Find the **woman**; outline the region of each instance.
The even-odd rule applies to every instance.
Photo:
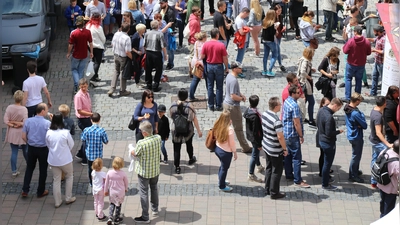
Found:
[[[313,24],[312,20],[314,17],[315,16],[313,11],[305,11],[299,23],[300,33],[301,38],[305,47],[309,47],[310,45],[310,40],[314,39],[314,33],[322,26]]]
[[[132,36],[131,41],[132,45],[133,59],[132,58],[133,63],[134,77],[137,88],[139,86],[140,78],[142,73],[141,62],[145,53],[144,48],[144,41],[143,36],[146,31],[146,26],[143,24],[137,24],[135,30],[136,28],[136,33]]]
[[[193,6],[192,9],[188,22],[189,30],[190,31],[189,34],[188,43],[190,52],[189,65],[189,77],[192,78],[193,76],[191,73],[192,70],[191,65],[192,59],[194,52],[194,45],[197,40],[195,37],[195,35],[201,31],[200,18],[201,11],[200,11],[199,7],[195,6]],[[189,2],[192,1],[194,0],[189,0]]]
[[[324,97],[326,97],[330,99],[330,100],[336,97],[336,90],[337,76],[339,69],[340,62],[339,57],[340,53],[340,49],[336,47],[333,47],[324,58],[320,64],[318,68],[318,71],[320,71],[321,75],[327,77],[328,79],[326,87],[321,90]]]
[[[64,129],[63,115],[59,113],[53,115],[50,127],[46,135],[46,144],[49,150],[48,158],[47,160],[52,169],[53,177],[53,194],[55,202],[55,208],[60,207],[62,203],[61,186],[61,178],[63,172],[65,175],[65,198],[66,204],[70,204],[75,202],[76,198],[72,196],[73,176],[73,161],[71,151],[74,145],[74,142],[70,133],[68,129]]]
[[[260,45],[259,41],[258,36],[262,28],[262,17],[264,14],[264,12],[260,4],[259,0],[251,0],[250,5],[250,11],[249,20],[247,24],[248,26],[252,27],[251,34],[252,38],[254,42],[255,49],[255,53],[258,57],[260,54]]]
[[[175,11],[179,12],[178,13],[177,16],[177,20],[179,31],[179,48],[182,48],[183,42],[183,31],[185,27],[186,22],[185,24],[187,9],[187,0],[178,0],[177,2],[176,0]]]
[[[322,170],[324,162],[324,152],[322,148],[320,147],[319,140],[319,132],[317,129],[316,136],[316,147],[320,149],[319,164],[319,177],[322,177]],[[321,108],[330,104],[330,99],[323,97],[321,100],[319,108]],[[333,173],[333,170],[330,170],[330,173]]]
[[[133,115],[135,120],[140,121],[137,125],[136,132],[136,143],[140,140],[144,138],[139,128],[139,123],[142,121],[147,120],[152,124],[153,128],[154,134],[158,134],[157,126],[158,128],[158,120],[159,118],[157,112],[157,107],[158,109],[157,103],[154,102],[154,95],[153,91],[147,89],[143,92],[141,102],[137,104]]]
[[[275,74],[272,70],[276,61],[277,55],[277,47],[275,41],[276,30],[275,19],[276,15],[274,10],[270,9],[271,10],[268,10],[263,22],[262,40],[261,40],[264,45],[263,69],[262,75],[265,76],[275,76]],[[271,57],[269,69],[267,71],[267,64],[270,51],[271,51]]]
[[[174,151],[174,160],[175,172],[179,175],[181,171],[180,164],[181,153],[180,152],[182,143],[186,143],[187,151],[189,158],[188,165],[193,165],[197,160],[193,153],[193,144],[192,144],[194,133],[194,125],[198,133],[199,138],[203,137],[200,129],[195,109],[193,107],[190,102],[185,102],[188,97],[188,93],[186,89],[181,88],[178,93],[178,100],[172,104],[169,110],[170,116],[173,120],[173,122],[171,125],[171,129],[172,139]],[[177,128],[175,122],[180,114],[185,116],[187,120],[188,124],[188,131],[185,133],[178,133]]]
[[[93,50],[93,56],[94,70],[95,74],[93,76],[90,80],[95,82],[102,81],[99,77],[98,73],[102,60],[104,49],[104,45],[106,41],[106,38],[104,34],[103,28],[101,27],[102,19],[100,13],[96,12],[95,11],[90,19],[90,20],[86,25],[86,29],[90,30],[92,36]]]
[[[289,6],[290,12],[289,10],[291,20],[291,24],[293,23],[295,31],[295,37],[298,41],[299,40],[301,39],[300,35],[300,31],[299,27],[298,18],[303,16],[303,9],[304,1],[302,0],[292,0],[291,2],[290,0]],[[293,29],[293,27],[290,28]]]
[[[205,62],[204,64],[204,60],[201,59],[201,53],[203,45],[207,40],[207,34],[204,32],[200,32],[195,34],[195,36],[197,40],[194,45],[194,55],[192,59],[191,66],[191,68],[194,68],[196,64],[201,64],[204,68]],[[192,101],[196,101],[195,94],[198,84],[201,80],[201,79],[194,75],[192,81],[190,85],[189,96],[189,100]],[[204,79],[206,84],[206,90],[207,88],[207,79]],[[205,69],[204,69],[203,74],[203,79],[205,74],[205,72],[204,74]]]
[[[227,185],[230,183],[226,181],[227,173],[231,163],[233,157],[236,162],[237,156],[236,147],[235,143],[234,130],[231,126],[230,112],[224,111],[217,120],[214,124],[213,128],[213,132],[215,135],[216,140],[216,144],[215,153],[219,159],[221,163],[218,174],[219,180],[219,187],[220,191],[229,192],[233,190],[233,188]]]
[[[11,151],[12,151],[10,160],[11,164],[12,176],[15,177],[21,173],[17,169],[18,150],[22,149],[23,156],[26,162],[27,158],[27,147],[26,143],[22,138],[22,129],[24,122],[28,117],[28,113],[27,108],[21,105],[23,99],[24,93],[20,89],[14,93],[14,104],[7,106],[4,116],[4,122],[7,126],[5,141],[6,142],[10,143]]]
[[[151,29],[150,24],[153,19],[154,19],[154,14],[157,12],[153,10],[155,9],[154,8],[158,3],[159,5],[159,1],[157,0],[144,0],[141,5],[141,11],[145,18],[146,23],[145,24],[147,29]]]
[[[299,59],[298,63],[298,67],[297,76],[306,98],[306,104],[308,101],[308,109],[307,107],[309,117],[308,122],[310,128],[312,128],[316,129],[316,124],[313,116],[315,100],[313,94],[313,81],[311,75],[312,72],[315,72],[315,69],[312,68],[312,64],[311,62],[314,55],[314,51],[315,50],[310,47],[306,47],[303,52],[303,56]]]
[[[396,119],[396,115],[397,109],[399,102],[399,87],[393,85],[388,88],[388,90],[386,96],[386,107],[384,111],[384,121],[385,121],[387,125],[385,127],[386,134],[386,138],[389,143],[394,143],[394,141],[398,139],[399,133],[399,125]]]
[[[137,5],[135,0],[132,0],[128,2],[128,8],[132,15],[133,19],[136,24],[143,23],[141,24],[146,24],[146,22],[143,13],[139,10],[137,9]]]
[[[123,16],[124,23],[126,23],[130,25],[130,28],[127,34],[128,34],[128,36],[132,37],[132,35],[136,33],[136,24],[137,24],[134,19],[132,15],[133,14],[129,12],[125,12],[121,15]],[[121,31],[121,28],[118,30]]]
[[[277,4],[274,6],[274,10],[276,14],[275,20],[275,24],[276,23],[280,22],[277,28],[277,32],[275,41],[277,45],[277,58],[280,68],[282,72],[286,72],[286,68],[282,65],[282,59],[280,46],[282,37],[286,29],[286,26],[283,25],[283,21],[282,8],[279,4]]]

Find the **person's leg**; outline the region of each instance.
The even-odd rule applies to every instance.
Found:
[[[383,207],[383,215],[382,212],[380,216],[381,218],[385,216],[389,213],[394,209],[396,204],[397,196],[396,194],[390,194],[384,193],[381,189],[380,192],[383,192],[385,197],[384,196]]]
[[[88,164],[88,171],[89,183],[91,187],[92,185],[92,177],[91,175],[92,171],[92,167],[93,161],[89,160],[87,160]]]
[[[276,46],[277,54],[277,58],[276,56],[279,66],[282,66],[282,62],[281,51],[280,47],[281,41],[282,38],[277,38],[276,41]]]
[[[103,210],[104,208],[104,190],[102,190],[98,192],[97,197],[98,195],[97,206],[97,212],[98,218],[103,218],[104,216]]]
[[[91,119],[89,118],[79,118],[78,120],[78,124],[79,128],[83,131],[86,128],[91,126],[92,124]],[[77,155],[81,158],[83,163],[87,163],[87,159],[85,151],[86,146],[85,142],[82,142],[82,144],[80,150]]]
[[[326,16],[327,21],[326,34],[325,32],[326,39],[328,39],[332,38],[332,34],[333,20],[333,12],[325,10],[323,10],[324,14],[325,18]]]
[[[120,65],[121,67],[120,66],[121,75],[119,76],[120,84],[120,92],[125,92],[126,90],[126,83],[127,83],[125,79],[123,77],[123,75],[122,75],[126,65],[127,61],[128,61],[126,57],[124,58],[122,58],[121,61]]]
[[[200,0],[200,6],[201,14],[200,19],[203,20],[204,18],[204,11],[205,13],[204,7],[204,3],[205,1],[204,0]]]
[[[355,69],[354,71],[354,66],[351,65],[347,63],[346,66],[346,70],[345,77],[346,75],[345,88],[345,98],[346,100],[350,100],[352,89],[352,79],[354,75]]]
[[[181,152],[181,145],[183,144],[179,143],[173,143],[174,153],[174,165],[177,169],[180,165]]]
[[[270,157],[271,162],[272,166],[272,171],[270,187],[270,192],[271,196],[275,195],[280,193],[280,181],[282,176],[283,170],[283,166],[282,162],[283,158],[283,155],[279,155],[278,157]]]
[[[352,157],[350,162],[349,173],[349,178],[358,178],[359,176],[358,174],[360,162],[362,155],[364,141],[363,138],[359,138],[351,141],[350,142],[352,146]]]
[[[101,64],[103,52],[104,51],[103,49],[93,48],[93,52],[94,58],[93,56],[94,67],[94,71],[95,73],[91,79],[91,80],[96,81],[96,80],[98,77],[98,72]]]
[[[362,84],[362,80],[363,74],[365,70],[365,66],[359,66],[356,68],[355,75],[355,92],[360,93],[361,95]]]
[[[115,207],[115,219],[120,218],[121,210],[122,203],[119,204],[119,205]]]
[[[98,192],[97,194],[93,194],[94,203],[94,207],[95,215],[99,218],[103,218],[98,214],[100,214],[100,210],[98,208],[100,198]]]
[[[271,50],[271,57],[269,69],[269,72],[272,72],[272,70],[275,64],[277,57],[277,46],[275,42],[268,42],[268,44]]]
[[[114,55],[114,62],[115,60],[114,71],[113,76],[111,82],[110,92],[114,92],[116,89],[118,77],[119,77],[120,73],[121,66],[122,62],[122,58],[119,56]]]
[[[66,201],[70,201],[73,196],[72,197],[73,179],[73,166],[72,162],[70,163],[65,165],[61,167],[62,170],[65,174],[65,199]],[[100,216],[99,218],[101,218]]]
[[[25,145],[21,145],[21,149],[23,154],[23,156],[25,160],[26,163],[28,159],[28,145],[27,144]]]
[[[335,146],[329,146],[329,144],[322,144],[324,143],[320,141],[321,148],[323,149],[324,153],[324,165],[322,171],[322,186],[325,187],[329,186],[330,174],[329,172],[333,162],[335,154],[336,149]]]
[[[38,156],[37,157],[37,152],[35,148],[36,147],[30,146],[28,144],[28,157],[26,169],[25,173],[23,186],[22,191],[25,193],[29,193],[31,178],[32,180],[32,175],[35,169]]]
[[[214,110],[215,104],[214,97],[215,99],[214,89],[214,85],[217,74],[216,73],[216,65],[208,64],[207,65],[207,83],[208,103],[208,107],[212,110]]]
[[[286,179],[294,179],[294,176],[293,171],[294,173],[293,166],[293,156],[291,152],[291,149],[296,146],[291,142],[291,141],[290,137],[289,139],[285,139],[285,142],[287,147],[288,155],[284,157],[284,163],[285,173]]]
[[[263,64],[263,71],[267,71],[267,66],[270,49],[269,46],[267,42],[264,42],[263,45],[264,45],[264,49]]]
[[[256,147],[255,143],[252,143],[252,152],[250,160],[249,169],[249,174],[254,174],[254,170],[257,163],[257,161],[259,166],[260,164],[259,160],[260,150]]]
[[[165,140],[162,140],[161,145],[161,150],[165,161],[168,160],[167,152],[165,146]]]
[[[387,146],[381,142],[377,144],[372,144],[372,156],[370,168],[372,168],[373,165],[381,152],[387,148]],[[373,178],[375,177],[371,176],[371,184],[377,184],[377,181]]]
[[[298,137],[294,137],[296,138],[289,138],[289,142],[292,142],[287,147],[290,155],[291,154],[292,155],[293,169],[294,183],[298,184],[302,182],[303,180],[301,176],[301,167],[302,155],[300,141]]]
[[[86,58],[79,60],[78,70],[79,74],[79,80],[83,78],[84,76],[85,70],[88,64],[90,58],[88,57],[86,57]]]
[[[79,79],[80,79],[78,66],[79,66],[79,60],[75,58],[72,55],[71,58],[71,70],[74,83],[74,88],[78,89],[78,85]]]
[[[48,161],[47,163],[48,155],[49,151],[47,147],[41,147],[43,148],[38,148],[36,149],[40,152],[37,153],[38,157],[39,167],[39,178],[37,191],[37,195],[39,196],[43,194],[45,190],[45,187],[47,175]]]
[[[346,81],[346,75],[347,71],[346,73],[347,69],[347,62],[348,54],[343,54],[344,56],[344,62],[346,63],[344,68],[343,75],[344,75],[343,80],[344,84]]]
[[[33,117],[36,115],[36,111],[37,105],[34,106],[26,107],[28,111],[28,118]]]
[[[109,219],[113,220],[114,216],[115,204],[110,202],[109,209]],[[140,188],[139,191],[140,193]],[[142,206],[143,208],[143,203]]]
[[[258,56],[260,53],[260,42],[258,36],[262,28],[262,26],[254,26],[252,31],[251,29],[251,35],[254,43],[255,53]]]
[[[224,70],[222,65],[218,65],[215,77],[216,89],[216,104],[215,104],[217,109],[220,108],[222,108],[223,99],[223,95],[224,89],[223,90],[224,80]]]
[[[272,163],[271,159],[272,157],[270,155],[266,154],[266,160],[265,177],[265,194],[268,195],[270,194],[271,187],[270,183],[271,185],[272,169]],[[282,164],[282,160],[280,163]]]
[[[135,135],[136,143],[140,140],[144,139],[144,138],[141,132],[137,132]]]
[[[179,32],[179,47],[182,47],[183,43],[183,37],[184,39],[183,32],[183,31],[185,27],[185,21],[184,23],[185,18],[181,18],[181,20],[177,20],[178,24]]]
[[[293,18],[293,22],[295,29],[295,33],[296,37],[299,37],[300,35],[300,31],[298,23],[298,18],[300,17],[291,17]]]
[[[149,183],[151,192],[150,200],[151,206],[151,210],[154,212],[158,212],[159,201],[158,188],[158,182],[159,176],[157,175],[158,176],[149,179]]]
[[[237,53],[236,61],[242,63],[246,49],[245,45],[243,48],[239,48],[238,46]]]
[[[52,166],[53,180],[53,193],[55,204],[55,206],[57,206],[61,205],[62,201],[61,186],[61,178],[62,170],[61,168],[56,166]]]
[[[306,96],[306,100],[308,103],[308,107],[307,107],[309,119],[309,121],[314,121],[314,117],[313,116],[314,110],[315,100],[313,95],[304,95]]]
[[[140,199],[141,204],[142,208],[142,218],[146,220],[149,220],[149,199],[148,195],[149,183],[149,179],[144,178],[139,175],[138,176],[138,183]]]
[[[376,96],[377,94],[378,84],[379,80],[379,76],[380,74],[378,70],[378,66],[377,63],[374,63],[374,65],[372,75],[372,84],[370,92],[371,97],[372,96]]]
[[[189,159],[190,160],[194,159],[193,158],[194,150],[193,145],[192,141],[193,143],[193,138],[194,134],[190,139],[186,141],[186,148]]]
[[[231,20],[233,11],[232,7],[232,3],[228,2],[226,6],[226,16],[229,20],[230,18]]]
[[[215,10],[214,5],[214,0],[208,0],[209,4],[209,10],[210,14],[214,14]]]
[[[228,170],[230,167],[230,166],[232,159],[233,154],[231,152],[227,152],[218,147],[217,146],[215,151],[218,156],[219,154],[220,161],[221,159],[221,164],[219,174],[219,187],[220,189],[224,189],[226,186],[225,180],[226,180]]]
[[[195,94],[198,84],[200,81],[200,79],[198,77],[194,76],[193,75],[192,81],[190,85],[189,94],[189,99],[195,99]]]
[[[154,78],[154,85],[153,89],[158,87],[161,77],[163,69],[163,58],[161,52],[157,52],[155,56],[156,57],[155,64],[155,68],[156,70]]]
[[[150,51],[146,51],[146,56],[145,65],[146,63],[145,72],[145,81],[147,85],[147,88],[150,89],[152,88],[152,70],[155,66],[155,64],[153,64],[153,60],[154,54]]]
[[[230,106],[226,104],[224,104],[224,109],[230,111],[230,116],[235,133],[238,140],[243,151],[244,152],[250,152],[253,150],[252,149],[249,145],[244,135],[243,129],[242,116],[240,106]]]
[[[20,146],[16,145],[10,143],[11,150],[12,152],[11,151],[11,156],[10,160],[12,173],[16,173],[17,171],[17,165],[18,151],[19,147]]]
[[[319,176],[322,177],[322,170],[324,163],[324,152],[322,148],[320,148],[319,164]]]

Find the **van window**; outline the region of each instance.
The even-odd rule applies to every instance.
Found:
[[[42,0],[1,0],[2,8],[2,15],[24,14],[30,15],[31,14],[37,14],[42,12]]]

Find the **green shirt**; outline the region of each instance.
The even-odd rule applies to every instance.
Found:
[[[143,138],[143,139],[138,141],[135,150],[135,154],[137,158],[135,166],[135,172],[142,177],[147,179],[155,177],[160,174],[160,165],[161,143],[161,137],[158,135],[154,135]]]

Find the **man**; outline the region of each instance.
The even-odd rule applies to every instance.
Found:
[[[124,22],[121,26],[121,31],[116,33],[113,37],[112,42],[114,56],[115,66],[115,70],[111,81],[111,85],[110,89],[107,93],[109,97],[112,97],[114,90],[115,92],[118,76],[120,81],[120,93],[119,91],[120,96],[127,96],[131,94],[131,92],[126,90],[126,81],[121,74],[124,71],[127,61],[128,56],[132,60],[131,48],[132,49],[131,43],[131,39],[128,35],[129,29],[130,29],[130,25]]]
[[[386,106],[386,100],[384,96],[376,96],[376,106],[371,110],[370,119],[370,128],[371,132],[369,136],[369,140],[372,146],[372,156],[371,165],[373,165],[381,152],[382,151],[393,146],[392,144],[388,142],[385,138],[384,131],[384,127],[383,112]],[[371,175],[371,188],[377,188],[377,181]]]
[[[284,198],[286,195],[280,192],[280,182],[283,170],[283,165],[282,163],[284,155],[286,157],[288,154],[286,147],[285,139],[283,133],[283,128],[282,123],[279,119],[277,114],[281,109],[281,104],[278,97],[273,97],[269,99],[269,110],[268,110],[262,114],[262,122],[263,136],[262,147],[266,154],[266,162],[265,185],[265,194],[270,196],[271,199],[275,199]]]
[[[370,42],[375,42],[375,47],[371,51],[375,53],[374,60],[375,58],[375,62],[372,74],[372,86],[370,92],[370,96],[376,96],[377,94],[378,84],[379,80],[379,76],[383,77],[383,63],[384,51],[386,35],[384,28],[384,27],[376,23],[373,27],[374,34],[377,38],[371,38]]]
[[[90,48],[90,58],[93,58],[93,50],[92,37],[91,32],[84,27],[84,20],[83,16],[78,16],[76,19],[76,25],[77,29],[73,30],[70,35],[67,56],[66,54],[67,59],[71,59],[71,67],[74,83],[74,94],[77,92],[79,80],[83,78],[84,72],[89,60],[87,57],[88,56],[87,51],[88,44]],[[72,59],[71,56],[71,51],[72,53]]]
[[[159,86],[161,76],[163,67],[163,53],[165,62],[168,58],[166,48],[166,44],[164,40],[164,36],[162,32],[158,30],[159,26],[159,22],[157,20],[153,20],[150,24],[152,30],[146,32],[144,38],[145,42],[144,45],[146,53],[146,63],[145,74],[146,88],[154,92],[158,92],[162,89]],[[152,73],[153,67],[155,70],[154,83],[152,84],[153,79],[152,78]]]
[[[324,155],[324,162],[322,170],[322,188],[326,190],[336,190],[337,187],[330,184],[335,181],[329,177],[330,169],[332,165],[335,156],[336,150],[336,135],[343,133],[343,130],[336,130],[336,124],[333,114],[340,110],[343,104],[341,100],[337,98],[333,98],[330,103],[330,104],[319,109],[317,116],[317,122],[319,143],[320,147],[323,151]]]
[[[188,61],[189,65],[189,77],[193,76],[191,71],[192,71],[191,63],[195,52],[194,49],[194,45],[197,40],[194,35],[201,31],[200,16],[201,12],[198,6],[193,6],[191,9],[191,14],[187,16],[188,20],[189,31],[188,44],[188,48],[190,53],[190,57]],[[194,0],[190,0],[189,3],[193,1]]]
[[[225,68],[225,74],[228,74],[229,71],[228,66],[228,55],[224,44],[218,41],[219,37],[219,32],[218,28],[213,28],[210,32],[211,40],[204,43],[202,49],[201,55],[201,59],[206,59],[207,67],[207,77],[206,75],[207,82],[208,102],[208,106],[211,111],[222,111],[223,84],[224,80],[224,66]],[[214,81],[216,84],[216,96],[214,93]]]
[[[159,13],[162,15],[163,15],[163,19],[167,24],[171,22],[171,26],[172,32],[175,32],[176,22],[176,17],[174,9],[175,5],[175,1],[173,7],[168,5],[168,0],[160,0],[159,5],[160,3],[160,9]],[[174,66],[174,61],[173,63],[174,58],[174,54],[175,50],[173,49],[169,49],[167,50],[168,58],[168,63],[166,68],[167,70],[171,70]]]
[[[302,179],[301,174],[301,162],[302,160],[301,145],[304,141],[303,134],[303,123],[299,107],[296,101],[300,98],[300,88],[295,85],[291,85],[288,90],[289,92],[289,97],[287,98],[283,107],[283,132],[285,140],[288,153],[284,160],[285,173],[286,179],[290,180],[293,179],[296,186],[303,188],[308,188],[311,186]]]
[[[23,126],[22,138],[28,145],[27,163],[21,197],[27,197],[29,192],[32,176],[36,166],[36,162],[39,161],[39,178],[37,192],[37,197],[40,198],[49,194],[48,190],[45,190],[45,186],[47,175],[47,169],[48,165],[47,160],[49,151],[46,142],[46,134],[51,122],[44,118],[48,113],[48,106],[44,103],[39,103],[36,108],[36,116],[27,119]]]
[[[350,161],[349,172],[349,181],[354,182],[360,183],[364,183],[363,179],[359,177],[361,173],[359,167],[362,155],[364,141],[363,140],[363,130],[367,129],[367,123],[363,112],[362,112],[356,107],[362,102],[362,96],[358,93],[354,92],[351,97],[350,102],[344,108],[347,132],[347,137],[352,147],[352,157]]]
[[[148,190],[150,185],[151,194],[151,198],[150,198],[152,214],[154,215],[158,215],[159,198],[158,193],[158,180],[160,172],[160,164],[159,159],[161,152],[161,137],[157,134],[153,136],[153,128],[150,122],[146,121],[139,124],[139,131],[143,133],[144,139],[138,141],[135,149],[131,151],[131,154],[137,158],[136,160],[135,171],[138,175],[138,182],[141,206],[142,206],[142,215],[133,219],[137,223],[150,223],[149,214],[149,201]]]
[[[348,40],[343,47],[343,52],[348,55],[346,66],[346,70],[345,74],[346,78],[345,89],[345,96],[344,101],[347,102],[350,100],[352,85],[352,78],[355,77],[356,84],[355,87],[355,92],[361,93],[361,83],[365,67],[367,56],[371,54],[371,49],[370,44],[368,40],[362,36],[362,28],[359,26],[355,26],[354,31],[355,37]]]
[[[246,7],[242,9],[242,10],[236,18],[235,21],[236,28],[239,33],[243,38],[244,36],[244,46],[243,43],[237,45],[237,54],[236,61],[240,63],[244,62],[243,61],[244,55],[246,51],[248,45],[250,34],[250,30],[247,26],[248,19],[250,12],[249,8]],[[241,78],[245,78],[245,76],[242,72],[239,76]]]
[[[224,0],[220,0],[217,4],[217,6],[218,10],[214,13],[213,22],[213,24],[214,28],[218,28],[220,35],[218,39],[218,40],[224,44],[225,48],[227,48],[229,43],[230,37],[230,36],[228,33],[229,29],[230,31],[231,24],[227,23],[225,19],[224,12],[226,9],[226,3]]]
[[[50,94],[47,88],[47,85],[43,77],[39,76],[36,75],[37,65],[35,61],[28,61],[27,64],[27,70],[29,74],[29,77],[24,81],[23,82],[23,90],[24,94],[23,98],[22,105],[25,105],[28,111],[28,117],[32,117],[36,115],[36,108],[38,104],[42,102],[42,96],[41,91],[42,89],[45,94],[48,102],[48,107],[51,107],[52,105]]]
[[[244,135],[243,130],[242,115],[240,107],[240,101],[246,102],[246,98],[240,91],[239,83],[237,79],[238,75],[242,72],[242,65],[238,62],[231,62],[231,72],[226,77],[226,87],[225,98],[223,102],[223,109],[230,112],[230,116],[235,133],[237,138],[244,153],[248,153],[252,152],[252,147],[250,147]]]
[[[324,15],[327,21],[327,24],[325,36],[326,36],[325,41],[333,42],[337,42],[337,40],[336,39],[332,37],[332,32],[334,25],[334,19],[336,15],[337,17],[337,11],[336,9],[338,0],[323,0],[323,4],[322,9],[323,9]]]
[[[380,217],[382,218],[394,209],[396,204],[396,201],[398,197],[399,172],[399,161],[394,161],[387,164],[388,168],[388,172],[391,178],[391,182],[390,183],[386,185],[378,184],[378,186],[380,190],[381,201],[380,202]],[[393,145],[393,148],[388,150],[386,153],[387,153],[389,158],[393,158],[395,157],[399,158],[399,140],[396,140]]]
[[[79,82],[79,90],[75,96],[74,97],[74,102],[75,114],[78,120],[78,126],[82,131],[87,127],[93,126],[90,117],[93,115],[92,110],[91,98],[89,93],[88,90],[88,82],[86,78],[82,78]],[[75,157],[82,160],[80,165],[87,165],[87,160],[85,150],[85,144],[83,141],[81,147]]]

